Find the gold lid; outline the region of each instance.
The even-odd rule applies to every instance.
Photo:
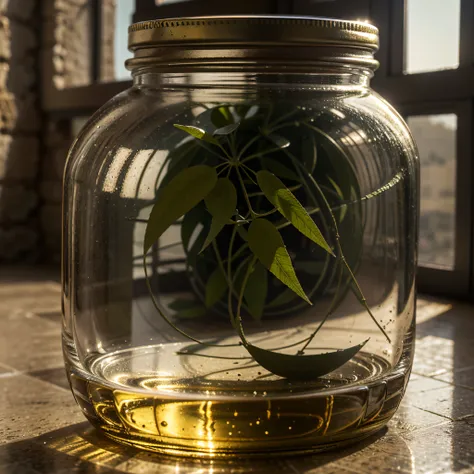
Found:
[[[244,16],[221,16],[178,18],[146,21],[133,24],[128,29],[128,46],[131,51],[141,48],[152,47],[160,47],[168,45],[218,45],[227,46],[234,45],[238,46],[263,45],[307,45],[328,44],[359,47],[370,49],[376,51],[378,47],[378,29],[372,25],[362,22],[310,17],[282,16]]]
[[[211,16],[167,19],[141,22],[129,26],[128,47],[135,55],[125,63],[130,70],[151,65],[166,68],[186,67],[195,69],[222,70],[264,69],[271,67],[295,71],[306,71],[321,64],[366,67],[373,70],[377,69],[378,63],[374,58],[374,53],[378,48],[378,29],[368,23],[321,18],[284,16]]]

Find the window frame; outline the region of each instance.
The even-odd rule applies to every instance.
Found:
[[[418,289],[423,292],[472,299],[474,291],[474,262],[473,247],[474,225],[473,213],[474,207],[474,196],[472,188],[474,167],[472,166],[474,149],[473,143],[474,67],[474,2],[470,0],[461,0],[459,68],[409,74],[405,74],[405,32],[407,9],[407,0],[372,0],[373,13],[372,18],[381,31],[385,31],[381,37],[381,48],[378,59],[386,63],[377,73],[372,83],[373,88],[387,99],[404,117],[435,114],[454,113],[458,116],[456,138],[456,184],[455,191],[456,205],[455,228],[455,261],[453,269],[445,269],[422,265],[418,266]]]
[[[380,47],[377,57],[381,65],[372,82],[373,89],[385,97],[403,116],[448,113],[456,113],[458,117],[458,127],[456,137],[457,160],[456,175],[455,265],[453,270],[418,266],[418,288],[424,292],[474,299],[474,217],[473,167],[474,140],[474,0],[461,0],[460,47],[459,67],[454,69],[408,74],[404,74],[406,9],[406,0],[336,0],[341,11],[343,2],[350,6],[349,11],[360,11],[361,15],[368,8],[366,17],[380,28]],[[101,0],[89,0],[95,13],[92,33],[95,45],[92,60],[92,77],[95,82],[85,86],[61,89],[54,88],[54,70],[52,47],[44,47],[42,62],[42,110],[51,116],[67,116],[91,114],[115,95],[131,86],[132,81],[98,82],[100,74]],[[239,0],[239,13],[249,13],[267,7],[270,13],[289,14],[316,14],[318,6],[309,0]],[[173,4],[157,7],[154,0],[136,0],[133,21],[141,21],[151,17],[164,17],[179,16],[180,4]],[[193,15],[202,6],[204,14],[216,13],[215,7],[224,8],[222,0],[192,0]],[[50,10],[56,0],[46,0],[42,7]]]

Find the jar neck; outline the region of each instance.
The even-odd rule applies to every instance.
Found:
[[[276,87],[280,89],[306,89],[306,88],[323,90],[334,89],[365,89],[370,87],[370,80],[374,73],[370,69],[362,68],[326,68],[322,67],[318,70],[313,68],[310,72],[294,72],[288,73],[283,70],[278,72],[253,72],[249,71],[241,72],[229,71],[195,72],[188,70],[169,72],[154,68],[144,68],[133,71],[133,84],[138,87],[203,88],[227,88],[242,89]]]

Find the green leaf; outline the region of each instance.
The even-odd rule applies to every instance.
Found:
[[[267,220],[263,219],[254,219],[251,224],[248,231],[248,243],[251,250],[263,265],[282,282],[308,303],[312,304],[302,288],[300,283],[296,275],[289,255],[284,245],[281,235],[273,224]]]
[[[312,133],[309,137],[304,139],[302,145],[302,158],[303,164],[306,170],[311,174],[312,174],[316,166],[317,162],[317,148],[314,136]]]
[[[297,380],[312,380],[327,374],[337,369],[354,357],[367,342],[365,340],[363,343],[343,350],[313,355],[291,355],[278,353],[260,348],[247,343],[245,347],[255,360],[260,365],[270,372],[285,378]]]
[[[207,308],[211,307],[221,299],[225,292],[228,286],[226,279],[219,265],[210,276],[206,284],[205,291],[205,303]]]
[[[291,180],[298,181],[300,180],[297,174],[293,171],[280,162],[271,158],[264,157],[262,161],[266,169],[267,169],[277,176]]]
[[[333,187],[341,200],[344,200],[344,196],[342,191],[341,189],[338,185],[332,178],[328,177],[327,177]],[[343,204],[341,208],[340,218],[339,221],[342,222],[347,212],[347,205]]]
[[[267,134],[267,138],[275,144],[278,148],[282,149],[286,148],[290,145],[290,141],[287,139],[276,134],[272,133],[268,135]]]
[[[282,183],[280,179],[273,174],[265,170],[257,172],[257,181],[262,191],[267,198],[278,210],[297,229],[304,235],[331,254],[334,255],[332,250],[324,238],[321,232],[315,223],[301,204],[286,186]]]
[[[220,106],[222,107],[217,107],[212,110],[211,115],[211,120],[214,125],[219,128],[224,127],[228,125],[233,123],[234,121],[233,117],[229,109],[229,107],[225,106]]]
[[[247,241],[248,239],[248,233],[246,229],[242,225],[238,225],[237,228],[237,232],[242,239],[242,240]]]
[[[210,134],[209,134],[202,129],[192,126],[186,126],[178,124],[174,124],[174,128],[175,127],[187,133],[197,139],[205,141],[212,144],[217,145],[218,141]]]
[[[275,307],[284,305],[294,300],[295,298],[295,293],[291,290],[289,288],[285,288],[278,296],[267,305],[268,308],[273,308]]]
[[[252,317],[258,321],[260,320],[262,316],[268,289],[268,276],[267,271],[263,265],[259,263],[257,263],[249,277],[244,292],[244,297],[248,310]]]
[[[187,254],[190,249],[190,242],[193,235],[198,225],[203,222],[203,217],[207,213],[202,205],[197,205],[184,215],[181,225],[181,239],[184,250]]]
[[[233,123],[235,124],[230,124],[225,126],[221,128],[216,129],[213,134],[214,135],[228,135],[235,131],[238,127],[239,127],[240,123]]]
[[[211,192],[207,196],[205,199],[206,206],[212,216],[212,221],[210,230],[202,249],[203,250],[214,240],[225,225],[229,223],[229,221],[236,211],[237,199],[237,194],[234,184],[227,178],[220,178]]]
[[[144,253],[146,254],[150,248],[173,223],[195,206],[211,192],[217,182],[217,174],[215,169],[211,167],[203,165],[198,165],[184,170],[169,182],[160,192],[157,200],[152,209],[146,228],[144,242]]]
[[[194,139],[174,149],[169,156],[169,163],[167,171],[165,175],[159,184],[159,187],[162,188],[166,185],[177,175],[184,169],[189,167],[192,161],[195,157],[199,148]]]

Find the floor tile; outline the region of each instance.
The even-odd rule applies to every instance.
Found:
[[[473,447],[474,431],[474,427],[460,421],[437,427],[435,427],[427,432],[415,432],[407,436],[407,440],[414,459],[414,472],[419,473],[442,474],[454,472],[474,472],[474,451]]]
[[[70,389],[69,383],[67,379],[66,372],[64,367],[60,367],[58,368],[54,368],[29,372],[26,374],[44,381],[62,388],[68,390]]]
[[[1,379],[0,388],[0,445],[37,436],[47,432],[76,422],[83,421],[84,417],[75,402],[71,393],[46,382],[24,375],[19,374],[11,377]]]

